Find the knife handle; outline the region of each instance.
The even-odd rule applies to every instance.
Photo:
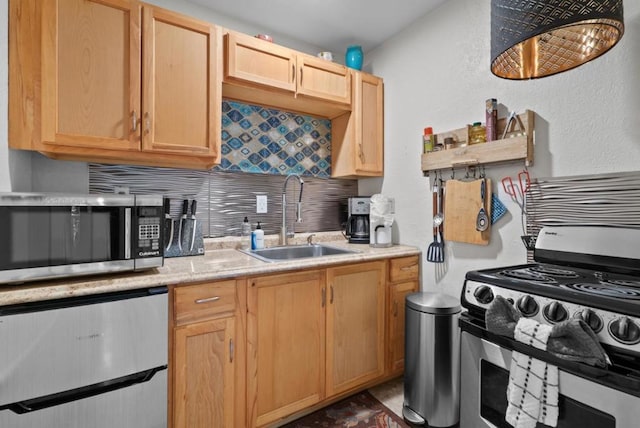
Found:
[[[164,198],[163,203],[164,201],[164,212],[165,218],[170,218],[171,199],[169,198]]]
[[[195,218],[197,209],[197,200],[193,199],[191,203],[191,215],[194,219]]]
[[[187,216],[189,207],[189,201],[188,199],[184,199],[183,202],[182,210],[182,214],[185,218]]]

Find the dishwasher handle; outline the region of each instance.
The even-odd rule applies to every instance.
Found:
[[[164,365],[130,375],[87,386],[31,399],[0,406],[0,411],[5,410],[9,410],[17,414],[24,414],[64,404],[124,388],[149,381],[159,372],[167,369],[167,365]]]

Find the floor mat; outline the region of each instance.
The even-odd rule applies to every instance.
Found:
[[[333,404],[301,418],[282,427],[287,428],[327,428],[331,427],[356,428],[408,428],[409,426],[398,416],[380,402],[368,392],[364,391]]]

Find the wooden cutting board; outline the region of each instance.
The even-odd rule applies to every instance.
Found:
[[[489,220],[489,228],[483,232],[476,231],[476,220],[482,204],[481,193],[481,179],[470,181],[450,180],[446,181],[444,207],[444,216],[443,229],[445,241],[451,241],[468,243],[480,245],[488,245],[490,237],[491,227],[491,180],[486,178],[485,210]]]

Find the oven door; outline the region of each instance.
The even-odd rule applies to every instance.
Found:
[[[487,340],[476,336],[467,330],[461,333],[461,403],[460,418],[461,427],[478,428],[487,427],[508,428],[512,427],[505,420],[507,405],[507,388],[512,351]],[[637,427],[640,420],[640,398],[559,369],[559,411],[558,428],[628,428]],[[539,423],[536,427],[546,427]]]

